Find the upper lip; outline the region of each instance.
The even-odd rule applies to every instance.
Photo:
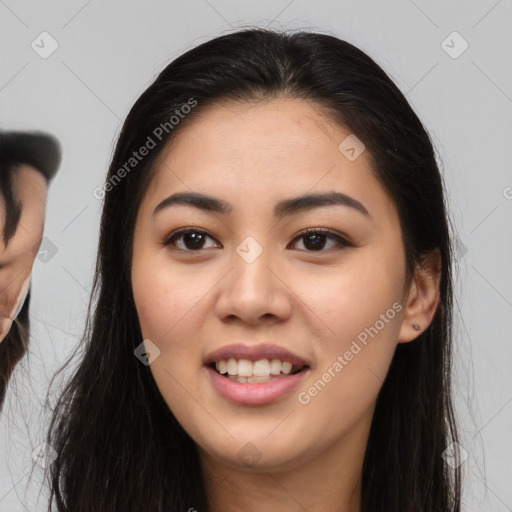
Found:
[[[272,344],[263,344],[251,345],[239,343],[224,346],[210,353],[205,360],[205,364],[207,365],[220,360],[226,360],[230,358],[238,359],[246,359],[254,362],[263,359],[278,359],[283,362],[286,361],[300,367],[308,365],[308,363],[300,357],[286,349]]]

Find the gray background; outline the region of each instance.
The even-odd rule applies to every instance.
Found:
[[[451,210],[459,238],[457,286],[456,366],[457,405],[462,424],[462,446],[469,456],[463,464],[466,477],[465,512],[512,511],[511,463],[512,401],[512,346],[508,324],[512,311],[512,176],[509,159],[512,134],[511,0],[411,2],[303,0],[270,1],[200,0],[185,2],[100,0],[32,1],[0,0],[0,129],[41,129],[54,133],[61,141],[65,152],[61,168],[50,188],[45,233],[48,255],[36,258],[32,283],[30,355],[16,369],[0,422],[0,511],[45,510],[46,492],[38,493],[42,471],[37,464],[29,481],[33,450],[41,443],[46,419],[42,407],[51,376],[71,352],[82,333],[93,275],[101,204],[92,194],[94,188],[102,185],[115,140],[129,108],[167,63],[188,49],[215,36],[251,24],[281,29],[306,28],[343,37],[370,54],[394,79],[433,136],[444,173]],[[39,36],[46,30],[58,44],[57,50],[45,60],[31,46],[34,40],[40,52],[51,48],[49,36]],[[459,56],[465,40],[470,46]]]

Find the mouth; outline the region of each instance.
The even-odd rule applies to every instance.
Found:
[[[209,377],[209,381],[217,392],[227,400],[238,405],[245,405],[262,406],[288,399],[292,391],[309,376],[311,363],[307,360],[283,347],[272,344],[253,344],[239,343],[224,346],[208,354],[203,363]]]
[[[247,359],[240,359],[231,358],[214,361],[206,365],[219,375],[231,381],[243,384],[262,384],[276,381],[281,379],[285,379],[310,369],[307,364],[301,365],[294,364],[289,361],[277,359],[260,359],[254,362]]]
[[[288,361],[261,359],[254,361],[232,358],[225,360],[218,360],[204,365],[213,388],[228,401],[237,405],[262,406],[271,404],[289,398],[293,390],[297,388],[307,377],[310,372],[309,365],[296,366]]]

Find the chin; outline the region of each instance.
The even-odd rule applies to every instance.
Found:
[[[309,459],[308,448],[299,446],[297,440],[288,442],[283,447],[283,438],[277,435],[274,440],[266,439],[267,434],[260,436],[254,436],[246,435],[227,440],[222,443],[215,443],[211,446],[198,445],[202,457],[216,464],[223,464],[234,470],[259,473],[280,472],[291,470],[304,463]]]

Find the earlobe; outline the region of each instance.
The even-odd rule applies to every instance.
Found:
[[[441,274],[441,257],[438,247],[422,258],[421,262],[417,264],[414,275],[411,282],[398,339],[398,343],[405,343],[415,340],[424,331],[428,328],[432,321],[440,301],[440,293],[439,289]]]

